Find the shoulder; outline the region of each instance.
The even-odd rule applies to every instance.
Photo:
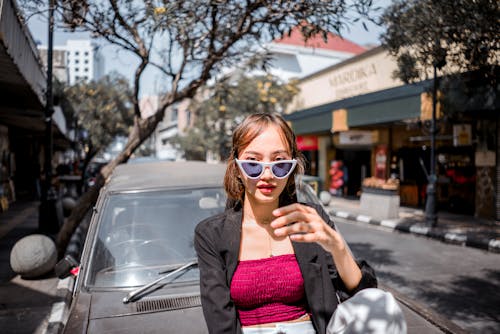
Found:
[[[207,218],[198,223],[195,229],[195,233],[198,234],[208,234],[206,233],[212,234],[215,232],[221,232],[223,228],[227,215],[227,211],[220,213]]]

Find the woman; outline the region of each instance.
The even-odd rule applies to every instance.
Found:
[[[196,227],[195,246],[198,255],[202,304],[205,317],[210,333],[325,333],[329,321],[339,302],[339,296],[347,297],[362,289],[376,286],[377,282],[372,269],[365,263],[356,263],[346,244],[325,212],[320,207],[298,203],[296,199],[294,176],[304,172],[303,158],[297,148],[293,132],[280,116],[273,114],[254,114],[247,117],[234,131],[231,155],[228,162],[224,183],[230,205],[224,213],[204,220]]]

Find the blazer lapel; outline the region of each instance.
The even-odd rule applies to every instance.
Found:
[[[292,242],[296,257],[304,279],[304,285],[306,296],[310,309],[324,309],[324,292],[325,294],[322,269],[321,262],[319,258],[319,253],[318,249],[319,245],[315,244],[306,243]],[[318,315],[313,312],[313,317],[316,323],[321,326],[321,318],[316,316]]]
[[[225,246],[221,249],[224,254],[226,265],[228,284],[230,284],[230,280],[232,277],[237,266],[240,247],[241,239],[242,217],[242,209],[236,210],[232,208],[226,210],[226,216],[222,233],[222,244]]]

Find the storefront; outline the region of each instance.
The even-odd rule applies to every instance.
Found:
[[[295,110],[285,116],[300,137],[314,136],[318,138],[318,149],[314,158],[317,174],[323,181],[323,190],[331,190],[330,186],[333,182],[330,171],[332,164],[340,161],[343,165],[344,182],[342,191],[336,192],[346,196],[358,196],[362,190],[363,181],[370,177],[382,180],[397,179],[399,183],[399,193],[402,205],[424,208],[430,163],[430,146],[431,140],[429,127],[432,104],[428,92],[432,86],[432,81],[423,81],[416,84],[406,85],[387,79],[388,72],[378,71],[375,60],[382,57],[383,51],[379,49],[351,59],[345,64],[339,64],[299,83],[302,91],[296,99]],[[481,113],[479,109],[465,109],[459,118],[444,120],[441,116],[441,106],[438,104],[438,121],[439,131],[436,137],[437,209],[489,218],[500,217],[498,195],[500,184],[498,173],[498,111]],[[356,95],[345,97],[338,94],[343,78],[352,89],[347,91],[345,87],[340,91]],[[319,82],[333,84],[313,94],[309,91],[311,87],[320,87]],[[319,104],[315,103],[314,97],[318,96],[318,101],[325,101],[329,92],[331,96],[330,102]],[[379,90],[372,80],[372,76],[381,83]]]

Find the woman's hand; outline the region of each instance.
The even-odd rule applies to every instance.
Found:
[[[322,246],[327,251],[333,253],[345,250],[345,243],[340,234],[327,224],[317,212],[314,208],[297,203],[273,210],[273,216],[278,217],[271,222],[271,227],[275,229],[274,234],[279,237],[289,236],[291,240],[299,242],[315,242]]]
[[[346,244],[341,235],[326,223],[314,208],[301,204],[296,203],[273,210],[273,215],[277,217],[270,224],[274,231],[274,235],[283,237],[288,235],[292,241],[305,242],[315,242],[322,246],[324,250],[331,253],[336,267],[345,286],[350,291],[356,288],[360,283],[362,276],[361,272]]]

